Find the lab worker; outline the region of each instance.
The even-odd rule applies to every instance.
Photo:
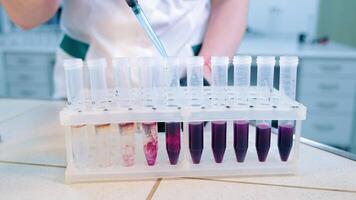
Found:
[[[30,29],[44,23],[54,15],[60,7],[62,7],[61,26],[64,35],[57,52],[56,63],[54,73],[55,91],[54,98],[60,98],[65,97],[65,90],[64,71],[62,65],[63,60],[67,58],[95,59],[103,57],[110,60],[114,57],[123,57],[154,56],[158,54],[145,33],[138,23],[133,13],[125,0],[20,0],[0,0],[2,5],[13,22],[24,29]],[[170,56],[187,56],[198,55],[203,56],[207,60],[212,56],[230,56],[234,55],[246,29],[248,0],[139,0],[139,3],[153,27],[155,32]],[[211,69],[207,64],[204,70],[204,77],[209,80]],[[133,73],[132,79],[137,81],[137,73]]]

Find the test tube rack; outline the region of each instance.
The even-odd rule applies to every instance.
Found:
[[[132,106],[127,109],[116,105],[114,90],[109,90],[109,102],[107,108],[102,110],[92,109],[88,91],[86,97],[86,109],[80,111],[72,110],[67,107],[60,112],[60,120],[66,131],[65,135],[66,143],[67,168],[65,174],[67,183],[81,182],[127,180],[184,177],[225,177],[251,175],[268,175],[293,174],[297,172],[302,121],[306,119],[306,107],[299,103],[282,95],[277,89],[272,91],[270,105],[261,105],[256,101],[258,87],[250,86],[249,91],[251,101],[245,105],[235,104],[234,96],[235,86],[229,86],[225,88],[228,95],[225,105],[213,105],[212,87],[204,87],[202,106],[194,107],[184,104],[179,107],[171,107],[163,105],[157,108],[153,107]],[[95,124],[111,124],[114,128],[117,124],[129,122],[140,123],[145,122],[183,122],[183,130],[181,136],[181,151],[178,163],[174,165],[169,164],[165,150],[164,135],[158,133],[158,154],[156,164],[152,166],[148,166],[143,154],[141,130],[136,129],[135,138],[136,147],[135,164],[129,167],[123,166],[118,162],[106,167],[98,167],[94,164],[83,168],[77,166],[74,162],[72,147],[72,136],[71,127],[85,124],[89,137],[88,144]],[[248,153],[244,162],[237,162],[235,156],[232,143],[233,132],[231,128],[231,122],[237,120],[295,120],[295,128],[293,146],[288,162],[282,162],[279,157],[276,143],[272,141],[268,157],[265,162],[259,162],[257,158],[254,141],[255,132],[254,128],[250,128]],[[215,163],[212,155],[211,144],[211,137],[208,124],[204,132],[204,147],[203,154],[200,164],[193,164],[188,147],[188,122],[207,121],[220,121],[223,120],[228,121],[227,136],[227,145],[223,163]],[[116,140],[112,140],[112,152],[121,150],[114,144]],[[118,134],[115,128],[112,134]],[[91,153],[88,159],[94,159]],[[89,143],[89,150],[94,151]],[[283,104],[278,102],[283,98]],[[189,92],[184,88],[185,93]],[[110,155],[114,157],[115,153]]]

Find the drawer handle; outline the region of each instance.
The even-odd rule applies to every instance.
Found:
[[[316,102],[317,107],[321,108],[330,109],[336,108],[338,105],[338,103],[334,102]]]
[[[32,91],[26,90],[21,90],[20,94],[22,95],[20,96],[33,96],[34,93]]]
[[[336,128],[334,126],[326,124],[314,124],[313,127],[318,130],[321,131],[332,131]]]
[[[337,90],[339,89],[339,85],[337,84],[324,84],[326,83],[322,84],[324,83],[318,85],[318,87],[319,89],[324,90]]]
[[[341,67],[340,65],[321,65],[320,68],[321,70],[326,71],[332,72],[337,71],[338,71],[342,68]]]

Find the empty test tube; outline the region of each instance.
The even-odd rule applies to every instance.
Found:
[[[150,166],[155,165],[156,160],[157,156],[158,148],[158,137],[157,133],[158,133],[157,127],[157,123],[155,122],[151,123],[142,123],[143,134],[143,138],[144,152],[146,159],[148,165]]]
[[[198,106],[198,107],[202,106],[203,88],[203,76],[204,58],[200,56],[195,56],[197,57],[192,57],[186,58],[187,76],[187,81],[188,91],[190,99],[190,105],[194,107]]]
[[[189,125],[189,149],[193,163],[195,164],[199,164],[200,162],[203,150],[204,138],[204,122],[190,122]]]
[[[66,82],[66,88],[68,103],[69,108],[73,110],[82,110],[84,109],[85,101],[84,86],[83,77],[83,63],[81,59],[66,59],[63,64],[64,66]]]
[[[125,166],[130,166],[134,165],[135,161],[135,136],[136,128],[135,123],[122,123],[117,126],[119,126],[120,140],[120,145],[122,160],[122,165]]]
[[[91,94],[92,103],[95,109],[107,109],[108,97],[107,85],[106,78],[106,72],[107,64],[106,60],[102,58],[103,59],[97,59],[89,60],[88,59],[87,64],[89,71],[90,78]]]
[[[212,86],[213,92],[212,90],[213,98],[213,104],[216,106],[225,106],[227,97],[227,80],[228,76],[227,71],[228,73],[229,58],[227,57],[218,57],[212,56],[211,59],[212,80]]]
[[[252,60],[251,56],[236,56],[233,58],[234,72],[234,85],[236,89],[237,104],[240,105],[246,105],[248,104],[249,96],[249,91],[251,75],[251,64]]]
[[[214,157],[216,163],[221,163],[223,160],[224,155],[226,147],[226,140],[227,122],[225,121],[213,121],[215,122],[211,122],[212,140],[212,149]]]
[[[113,65],[115,77],[115,80],[116,94],[118,102],[118,106],[121,107],[125,108],[130,107],[131,103],[131,93],[132,89],[131,84],[131,70],[128,58],[116,58],[114,59],[113,60]]]
[[[258,56],[257,59],[257,76],[258,98],[258,103],[261,105],[269,105],[271,100],[273,89],[274,71],[275,61],[275,57],[271,56]],[[257,124],[256,131],[256,144],[255,142],[258,158],[261,163],[262,162],[266,161],[268,153],[270,148],[271,132],[271,120],[260,120],[255,123]]]
[[[167,122],[166,124],[165,122],[166,140],[166,148],[169,160],[171,165],[176,165],[178,162],[180,151],[181,146],[180,125],[182,123],[178,122]]]
[[[150,107],[155,108],[160,106],[165,99],[163,90],[164,86],[164,64],[162,59],[160,58],[143,57],[138,59],[139,72],[140,82],[140,88],[142,92],[142,101],[144,107]]]
[[[296,95],[296,83],[297,75],[298,57],[281,57],[279,62],[280,66],[280,81],[279,90],[283,96],[281,100],[282,105],[287,103],[288,99],[286,98],[290,98],[290,100],[294,100]],[[278,148],[281,160],[283,161],[287,161],[292,148],[293,143],[294,125],[294,121],[284,120],[280,120],[278,130]]]

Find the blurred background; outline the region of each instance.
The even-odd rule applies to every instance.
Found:
[[[298,74],[299,78],[297,92],[297,99],[308,107],[308,119],[303,125],[303,137],[347,151],[356,153],[356,114],[355,110],[356,100],[356,14],[356,1],[352,0],[250,0],[248,27],[246,34],[237,53],[255,56],[260,55],[295,55],[301,58]],[[55,53],[61,38],[61,32],[59,27],[60,17],[60,9],[54,17],[41,27],[28,31],[22,31],[11,22],[2,8],[0,6],[0,98],[11,98],[53,100],[53,69],[55,61]],[[256,71],[255,63],[252,70]]]

